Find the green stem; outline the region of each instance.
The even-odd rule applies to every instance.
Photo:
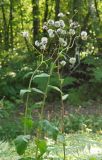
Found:
[[[53,63],[50,69],[49,75],[46,87],[44,96],[43,101],[42,107],[41,110],[41,114],[40,118],[42,121],[43,117],[44,110],[45,102],[47,97],[48,87],[50,80],[50,78],[52,74],[54,67],[54,66],[59,58],[61,53],[63,52],[61,51]]]
[[[27,97],[25,107],[24,121],[24,135],[26,135],[27,129],[26,123],[26,119],[28,112],[28,106],[29,98],[29,94],[28,92]],[[32,81],[34,76],[37,71],[41,66],[43,62],[43,59],[40,64],[38,66],[34,71],[32,74],[31,78],[30,78],[28,90],[32,89],[31,88]]]
[[[48,86],[50,81],[50,77],[52,74],[54,65],[54,63],[51,67],[49,74],[49,75],[46,87],[44,96],[43,101],[42,107],[41,110],[41,116],[40,117],[42,121],[43,118],[44,109],[46,98],[47,98]]]

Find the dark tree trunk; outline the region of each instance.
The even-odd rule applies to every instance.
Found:
[[[101,46],[102,44],[99,37],[101,30],[100,31],[101,26],[100,28],[100,23],[99,16],[97,10],[97,4],[95,0],[88,0],[88,4],[91,20],[92,18],[92,22],[91,26],[93,31],[95,31],[97,41],[97,45],[100,53],[102,50]]]
[[[10,17],[9,21],[10,29],[10,46],[13,52],[13,0],[10,0]]]
[[[9,49],[9,31],[6,19],[4,5],[4,1],[2,0],[1,11],[2,9],[3,22],[3,27],[4,41],[4,49],[7,50]]]
[[[20,17],[21,27],[23,31],[24,29],[23,19],[23,15],[22,6],[23,8],[22,0],[20,0]]]
[[[48,13],[48,0],[46,0],[45,3],[45,9],[43,22],[46,22],[47,21]]]
[[[38,36],[39,30],[39,26],[40,22],[39,17],[39,0],[32,0],[32,7],[33,21],[33,46],[34,44],[34,43]]]
[[[73,4],[72,15],[75,15],[74,18],[75,21],[77,21],[81,22],[82,18],[82,13],[81,15],[82,11],[82,0],[73,0]]]
[[[58,20],[58,14],[60,11],[60,0],[55,0],[55,20]]]

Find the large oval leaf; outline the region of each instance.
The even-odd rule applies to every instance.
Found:
[[[28,135],[21,135],[17,137],[14,142],[16,147],[16,150],[19,155],[23,155],[24,154],[26,149],[27,149],[28,142],[30,138],[30,136]]]

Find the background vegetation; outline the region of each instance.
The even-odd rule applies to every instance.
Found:
[[[69,56],[73,57],[76,50],[80,53],[80,63],[74,69],[70,67],[69,60],[66,65],[59,69],[64,81],[61,88],[60,83],[59,76],[56,72],[56,67],[51,75],[50,84],[59,88],[57,88],[49,89],[46,101],[46,107],[44,110],[44,117],[57,127],[61,129],[61,120],[59,116],[60,112],[62,112],[61,106],[59,103],[61,97],[57,90],[62,88],[63,91],[68,98],[66,98],[63,116],[64,129],[65,133],[84,132],[102,134],[102,120],[101,116],[102,112],[102,4],[101,0],[0,0],[0,100],[0,139],[3,140],[13,139],[18,135],[23,134],[23,125],[26,124],[31,135],[36,135],[38,117],[39,113],[39,105],[34,103],[41,101],[47,82],[47,75],[44,77],[32,79],[32,87],[40,89],[35,91],[38,94],[30,93],[29,102],[29,110],[28,108],[29,116],[25,123],[24,112],[26,108],[26,101],[28,92],[27,88],[28,88],[30,79],[33,72],[41,62],[41,58],[39,55],[40,49],[35,46],[35,41],[41,39],[41,37],[48,37],[48,34],[43,27],[44,23],[50,20],[58,21],[60,19],[57,14],[62,13],[67,17],[64,20],[66,24],[66,30],[68,30],[71,22],[71,20],[80,24],[80,31],[86,31],[88,35],[87,41],[78,40],[77,45],[75,43],[69,51]],[[57,44],[57,40],[53,41],[51,38],[48,47],[43,54],[45,60],[51,57],[55,46]],[[54,62],[56,55],[53,59],[42,65],[40,69],[37,70],[38,74],[45,72],[48,73],[50,69],[50,65]],[[39,97],[39,92],[42,91],[42,95]],[[95,160],[94,158],[90,158],[90,160]]]

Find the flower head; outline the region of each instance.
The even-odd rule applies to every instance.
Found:
[[[23,31],[22,34],[24,38],[28,38],[29,37],[29,33],[27,31]]]
[[[53,29],[49,29],[48,31],[49,37],[53,38],[54,36],[54,30]]]
[[[54,20],[50,20],[52,19],[48,20],[48,25],[54,26]]]
[[[69,63],[73,65],[76,63],[76,59],[77,58],[73,57],[69,59]]]
[[[62,46],[66,47],[64,46],[67,46],[67,42],[62,38],[59,38],[59,42]]]
[[[66,64],[66,61],[62,60],[60,63],[60,64],[63,68]]]
[[[46,44],[41,44],[41,45],[40,49],[43,50],[47,49],[46,48]]]
[[[69,32],[70,35],[75,35],[75,30],[74,29],[70,29]]]
[[[40,45],[39,41],[37,39],[35,42],[35,46],[39,47]]]
[[[41,42],[43,45],[46,45],[48,41],[47,37],[42,37]]]
[[[65,24],[63,20],[59,20],[60,26],[62,28],[66,27],[65,26]]]
[[[47,25],[43,25],[43,30],[47,30],[48,28],[48,26]]]
[[[60,27],[60,22],[59,21],[55,21],[55,27],[58,27],[56,28]]]
[[[64,17],[65,16],[61,11],[58,15],[58,17]]]
[[[58,28],[56,32],[59,34],[65,35],[66,34],[66,30],[64,30],[60,28]]]
[[[82,31],[81,34],[81,39],[83,40],[87,40],[87,32],[86,31]]]

